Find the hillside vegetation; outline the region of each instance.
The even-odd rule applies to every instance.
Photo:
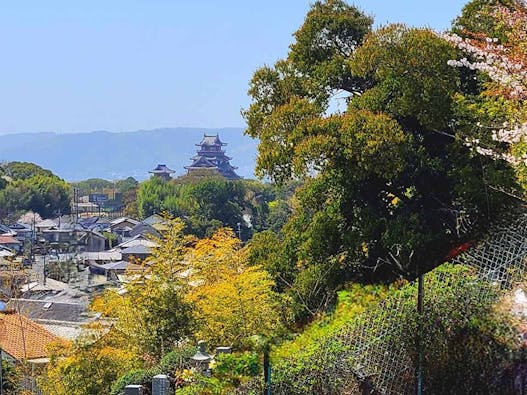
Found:
[[[249,85],[250,105],[244,111],[248,135],[258,140],[257,174],[271,181],[271,185],[246,180],[232,182],[216,177],[182,177],[167,181],[153,178],[137,185],[137,197],[127,209],[143,217],[153,213],[167,212],[167,227],[142,271],[119,290],[108,290],[94,300],[91,308],[112,325],[95,325],[68,348],[56,349],[41,382],[45,393],[59,395],[119,393],[127,383],[150,385],[153,373],[169,373],[178,394],[263,394],[262,371],[272,356],[271,382],[273,394],[407,393],[413,389],[419,365],[425,394],[511,394],[525,373],[524,321],[519,326],[503,299],[509,285],[497,281],[498,275],[512,276],[514,267],[487,262],[487,278],[468,265],[446,263],[487,236],[500,219],[513,217],[525,204],[527,164],[527,53],[527,7],[524,1],[469,1],[448,35],[395,23],[374,28],[371,16],[341,0],[314,1],[284,58],[256,70]],[[203,338],[210,347],[231,346],[233,354],[217,357],[211,367],[190,366],[188,357]],[[524,254],[506,250],[524,242],[524,225],[516,240],[498,245],[505,255]],[[346,96],[346,110],[331,113],[331,105],[336,93]],[[20,181],[4,177],[4,190],[23,192]],[[417,310],[418,277],[425,292],[425,308]],[[36,175],[54,182],[63,182],[46,175]]]

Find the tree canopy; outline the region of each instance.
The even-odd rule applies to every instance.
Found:
[[[2,173],[6,176],[14,180],[32,178],[30,177],[39,176],[52,177],[55,175],[49,170],[43,169],[43,168],[33,163],[27,162],[20,162],[15,161],[11,162],[4,163],[0,165],[0,173]]]
[[[138,184],[138,182],[135,178],[131,177],[126,177],[128,178],[115,181],[111,181],[99,178],[92,178],[72,183],[74,187],[78,188],[80,195],[85,195],[97,192],[101,192],[105,189],[114,189],[119,192],[124,194],[125,193],[136,188]]]
[[[487,187],[488,181],[498,179],[505,185],[515,185],[511,171],[505,164],[475,157],[457,135],[458,95],[464,88],[462,72],[447,63],[458,55],[456,48],[430,30],[411,28],[398,24],[370,31],[371,20],[357,9],[338,1],[316,2],[307,15],[286,58],[256,71],[250,85],[251,106],[244,112],[248,125],[247,134],[259,139],[257,172],[279,183],[298,177],[304,182],[295,195],[292,216],[282,230],[281,242],[272,255],[281,257],[284,262],[273,266],[289,269],[277,272],[277,282],[284,281],[310,311],[325,304],[320,302],[346,279],[359,278],[373,280],[401,276],[410,276],[439,264],[451,248],[477,235],[499,211],[507,199]],[[346,111],[329,112],[332,95],[343,90],[348,92]]]
[[[141,183],[138,189],[137,202],[140,216],[145,217],[154,213],[165,213],[182,218],[187,226],[187,231],[200,237],[209,236],[216,230],[222,227],[229,227],[237,231],[241,230],[241,237],[245,240],[251,237],[253,232],[263,230],[281,223],[288,214],[287,192],[282,193],[279,188],[253,180],[241,180],[233,181],[227,180],[220,176],[193,177],[185,176],[167,182],[155,176]],[[274,206],[273,210],[269,206],[270,202]]]
[[[195,303],[195,317],[199,324],[197,336],[209,340],[212,345],[228,345],[238,349],[250,347],[250,336],[274,337],[280,332],[288,318],[282,308],[278,294],[272,290],[274,283],[269,274],[258,265],[248,265],[248,256],[247,249],[242,249],[240,241],[231,230],[222,228],[209,238],[197,241],[188,263],[194,269],[191,278],[197,285],[189,294],[189,299]]]
[[[454,32],[442,36],[462,50],[462,55],[448,63],[473,75],[473,79],[479,84],[480,90],[460,96],[459,103],[463,113],[466,144],[473,148],[476,153],[501,161],[505,161],[512,165],[523,191],[508,190],[507,193],[517,194],[521,199],[527,189],[527,109],[525,105],[527,94],[527,52],[525,48],[527,37],[527,5],[522,1],[517,0],[503,1],[489,1],[480,8],[481,2],[476,0],[467,4],[460,18],[467,27],[455,26]]]
[[[55,215],[59,213],[66,214],[70,212],[70,189],[68,184],[50,171],[31,163],[21,162],[11,162],[1,166],[0,171],[0,178],[3,173],[3,182],[0,182],[0,219],[10,215],[13,218],[17,217],[22,213],[28,211],[36,212],[45,218]]]

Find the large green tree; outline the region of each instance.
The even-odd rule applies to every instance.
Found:
[[[273,201],[275,206],[281,205],[281,214],[287,215],[287,207],[283,207],[286,198],[284,193],[267,184],[252,180],[243,180],[231,181],[219,176],[209,176],[192,177],[186,176],[168,181],[155,177],[141,183],[138,189],[138,206],[141,216],[145,217],[151,214],[164,212],[183,218],[190,232],[199,236],[211,235],[214,231],[221,227],[229,227],[237,231],[239,223],[242,239],[248,239],[254,230],[259,231],[272,226],[282,219],[270,217],[269,203]],[[250,218],[250,226],[243,218]]]
[[[456,135],[457,94],[463,87],[461,72],[446,63],[458,55],[454,47],[427,29],[411,29],[401,25],[390,25],[368,33],[371,20],[355,8],[340,1],[315,2],[298,32],[287,58],[255,72],[248,92],[254,100],[244,114],[248,123],[248,135],[260,139],[256,171],[280,183],[292,178],[301,178],[305,182],[295,195],[293,215],[282,231],[281,242],[272,253],[284,261],[272,267],[290,267],[285,271],[277,271],[277,282],[283,281],[306,311],[313,312],[327,305],[335,288],[350,277],[374,280],[402,275],[410,277],[441,262],[453,246],[476,236],[489,222],[506,200],[485,186],[491,177],[508,184],[512,173],[504,165],[482,158],[475,158]],[[331,95],[347,91],[347,111],[330,113]]]
[[[21,162],[11,162],[1,166],[3,177],[0,183],[0,219],[11,214],[18,214],[27,211],[32,211],[38,213],[45,218],[50,217],[59,213],[66,214],[70,212],[70,188],[67,183],[49,171],[31,163]]]
[[[43,168],[35,164],[28,162],[22,162],[14,161],[12,162],[7,162],[0,165],[0,172],[2,172],[8,177],[15,180],[18,179],[26,179],[31,177],[41,175],[39,176],[53,177],[54,175],[51,171]]]
[[[228,226],[234,229],[242,222],[242,211],[244,199],[245,189],[241,182],[234,182],[226,180],[221,177],[214,177],[204,178],[190,182],[181,182],[177,180],[165,181],[156,176],[142,183],[141,183],[138,192],[138,205],[140,214],[144,217],[152,214],[165,212],[184,219],[190,232],[200,236],[206,235],[223,226]]]

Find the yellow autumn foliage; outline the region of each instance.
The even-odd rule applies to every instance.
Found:
[[[192,277],[196,285],[190,289],[187,297],[195,306],[195,318],[198,328],[194,335],[198,338],[204,339],[214,346],[230,346],[241,348],[247,347],[249,337],[256,335],[267,337],[274,337],[283,328],[281,303],[278,296],[273,290],[274,283],[269,274],[262,267],[248,265],[248,249],[242,247],[232,230],[223,228],[218,230],[212,237],[198,241],[189,260],[189,264],[192,268]]]
[[[80,395],[100,393],[109,393],[113,381],[130,370],[138,367],[138,358],[134,353],[112,345],[105,339],[100,339],[93,343],[85,343],[81,341],[71,346],[54,349],[50,362],[47,366],[45,374],[39,381],[39,386],[44,394],[55,395]]]
[[[68,348],[56,348],[41,384],[45,394],[70,395],[109,393],[112,383],[131,369],[148,366],[156,363],[180,341],[186,339],[205,339],[211,346],[227,345],[240,349],[249,348],[249,337],[256,335],[272,339],[283,327],[283,311],[278,294],[273,291],[274,284],[270,276],[262,267],[248,265],[248,247],[244,247],[231,229],[220,229],[209,238],[200,240],[184,234],[184,224],[179,220],[172,220],[164,238],[144,265],[144,270],[129,275],[131,281],[120,291],[108,290],[93,300],[91,308],[101,314],[103,320],[87,327],[83,337]]]

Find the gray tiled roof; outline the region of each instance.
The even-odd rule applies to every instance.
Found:
[[[151,248],[148,247],[144,245],[136,245],[131,247],[123,249],[121,252],[124,254],[132,255],[137,254],[151,254]]]
[[[43,320],[69,322],[80,323],[89,321],[90,319],[86,313],[86,306],[79,304],[55,302],[44,300],[20,299],[11,299],[8,303],[8,307],[17,309],[16,310],[21,314],[33,320]]]
[[[208,135],[204,134],[204,136],[202,140],[199,144],[195,144],[199,146],[206,145],[218,145],[222,146],[227,144],[225,143],[223,143],[220,139],[218,134],[214,135]]]
[[[98,266],[107,270],[125,270],[129,269],[133,270],[137,270],[142,269],[140,265],[133,264],[127,261],[121,261],[117,262],[113,262],[101,265]]]
[[[148,172],[153,173],[174,173],[175,171],[169,168],[164,164],[159,164],[152,170]]]

